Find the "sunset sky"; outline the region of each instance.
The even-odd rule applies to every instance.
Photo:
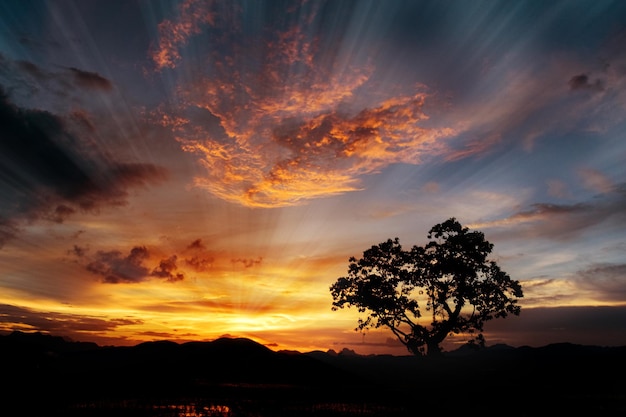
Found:
[[[361,334],[354,331],[359,315],[354,309],[331,311],[330,285],[347,272],[348,258],[394,236],[406,247],[425,244],[429,228],[452,217],[473,230],[481,230],[494,245],[492,258],[524,287],[521,316],[487,323],[486,342],[538,346],[556,342],[626,346],[626,1],[267,1],[35,0],[0,2],[0,331],[40,331],[105,345],[129,345],[151,340],[210,340],[226,335],[251,338],[276,350],[352,349],[359,353],[409,354],[387,329],[377,329]],[[462,334],[449,340],[448,349],[468,339]]]

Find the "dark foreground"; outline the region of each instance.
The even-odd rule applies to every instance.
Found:
[[[69,342],[48,335],[15,333],[0,337],[0,353],[3,360],[0,414],[10,416],[110,416],[191,417],[222,416],[226,417],[339,416],[403,417],[435,412],[440,415],[524,416],[561,415],[624,416],[626,411],[626,347],[607,348],[566,344],[551,345],[540,348],[514,348],[499,346],[472,352],[454,352],[438,359],[411,357],[340,355],[320,352],[302,353],[274,352],[247,339],[221,339],[213,342],[177,344],[170,342],[145,343],[134,347],[99,347],[93,344]]]

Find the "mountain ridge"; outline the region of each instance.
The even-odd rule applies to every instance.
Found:
[[[565,403],[571,412],[585,410],[597,414],[598,408],[626,410],[626,383],[621,377],[626,371],[626,347],[585,346],[568,343],[553,344],[538,348],[497,345],[477,350],[457,350],[439,358],[384,355],[358,355],[351,351],[314,351],[308,352],[274,351],[248,338],[220,338],[213,341],[177,343],[165,340],[140,343],[134,346],[99,346],[95,344],[70,341],[53,335],[16,333],[0,337],[0,356],[3,360],[3,377],[0,381],[0,391],[22,416],[21,404],[30,404],[34,415],[55,415],[50,410],[60,410],[60,415],[71,415],[67,411],[90,404],[127,407],[128,401],[150,404],[172,401],[196,403],[201,400],[219,404],[247,404],[255,409],[265,407],[275,411],[266,415],[281,416],[276,410],[301,407],[305,404],[368,404],[381,409],[380,415],[415,415],[422,407],[412,399],[417,391],[432,404],[446,404],[448,411],[479,411],[486,415],[497,415],[507,398],[525,398],[519,415],[527,415],[538,407],[562,413]],[[450,403],[451,388],[455,403]],[[117,415],[117,408],[107,415]],[[484,413],[492,408],[494,414]]]
[[[39,346],[62,351],[79,351],[101,349],[149,349],[156,346],[163,347],[168,346],[205,347],[211,345],[220,346],[224,348],[241,348],[245,345],[252,349],[263,350],[280,354],[310,355],[323,354],[342,356],[375,357],[415,357],[409,353],[403,355],[381,354],[361,354],[346,348],[339,352],[330,349],[326,351],[316,350],[303,352],[296,350],[272,350],[267,346],[246,337],[234,337],[226,336],[207,341],[194,341],[178,342],[166,339],[141,342],[128,346],[106,345],[99,345],[93,342],[75,341],[64,337],[42,332],[25,332],[16,330],[4,335],[0,334],[0,348],[6,341],[24,343],[31,346]],[[476,354],[483,352],[506,351],[520,350],[524,351],[585,350],[601,350],[626,349],[626,345],[619,346],[590,345],[567,342],[557,342],[539,346],[533,346],[525,345],[517,347],[501,343],[480,348],[469,345],[465,345],[450,351],[444,351],[442,356],[462,356]]]

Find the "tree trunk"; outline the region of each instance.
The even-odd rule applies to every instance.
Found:
[[[430,357],[438,357],[442,355],[442,351],[440,347],[438,342],[432,341],[428,341],[427,344],[427,356]]]

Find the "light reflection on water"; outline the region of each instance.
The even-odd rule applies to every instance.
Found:
[[[171,412],[178,417],[227,417],[231,416],[231,412],[230,407],[223,405],[210,405],[202,406],[194,404],[170,404],[166,405],[155,405],[153,409],[158,410],[167,411],[169,416]]]
[[[113,416],[121,412],[125,415],[132,415],[127,412],[137,411],[136,415],[155,417],[205,417],[266,416],[279,415],[308,416],[321,415],[328,416],[373,417],[386,416],[384,417],[407,415],[403,407],[386,404],[367,403],[323,402],[314,401],[310,402],[281,403],[245,401],[234,406],[226,406],[219,400],[213,402],[199,399],[186,402],[179,400],[174,400],[159,402],[149,401],[127,400],[79,403],[74,406],[71,415],[77,417],[86,417],[94,415],[109,415]]]

